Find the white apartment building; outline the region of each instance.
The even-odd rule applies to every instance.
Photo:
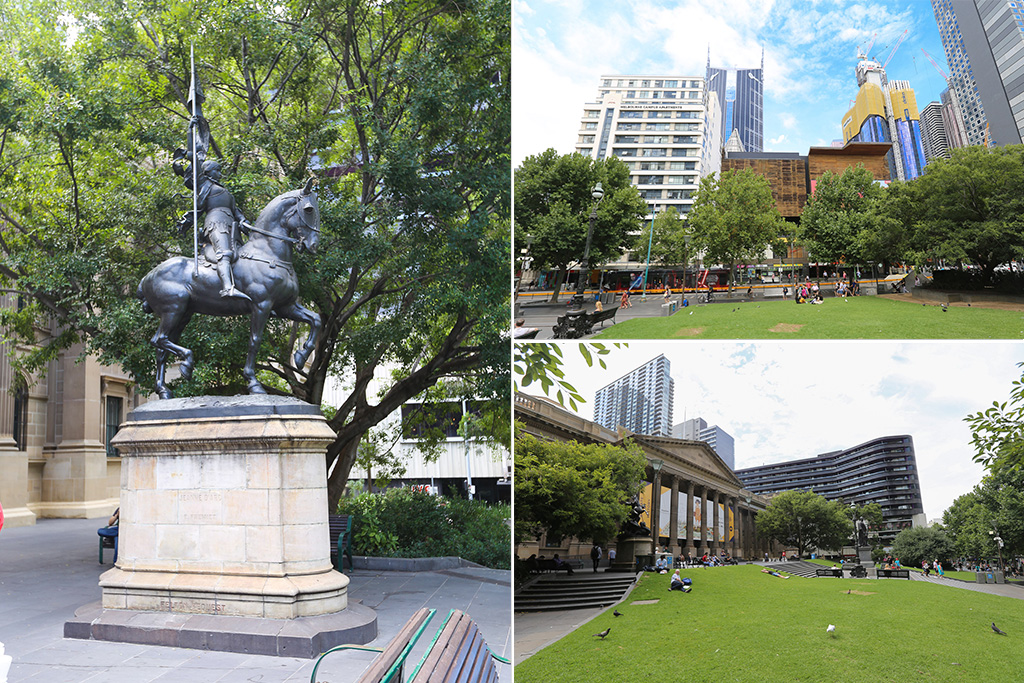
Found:
[[[690,210],[700,177],[721,170],[721,109],[716,93],[706,93],[703,76],[610,75],[602,76],[596,100],[584,105],[576,147],[577,152],[598,160],[615,156],[629,167],[632,181],[650,207],[649,219],[672,206],[681,215],[686,215]]]

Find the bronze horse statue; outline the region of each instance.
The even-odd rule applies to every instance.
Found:
[[[249,226],[249,240],[239,248],[237,261],[232,265],[236,287],[250,298],[252,302],[239,298],[220,297],[221,281],[214,266],[204,259],[200,260],[197,272],[192,258],[181,256],[168,259],[157,266],[141,280],[137,293],[146,312],[155,313],[159,318],[158,330],[150,342],[157,350],[156,391],[162,399],[173,396],[165,383],[166,362],[170,353],[182,360],[180,370],[183,377],[190,378],[194,367],[193,351],[178,344],[182,332],[194,314],[221,316],[251,315],[249,347],[243,372],[250,394],[265,394],[266,390],[256,378],[256,355],[268,321],[271,316],[309,324],[310,332],[302,347],[294,353],[295,367],[302,368],[315,346],[321,327],[321,316],[298,303],[298,284],[292,260],[293,244],[301,251],[315,252],[319,237],[319,206],[312,179],[303,189],[290,191],[275,198],[262,210],[254,226]]]

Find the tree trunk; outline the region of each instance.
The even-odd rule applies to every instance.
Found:
[[[567,276],[567,269],[560,268],[557,272],[553,289],[553,293],[548,303],[558,303],[558,299],[561,287]]]

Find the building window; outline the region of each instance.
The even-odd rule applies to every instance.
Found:
[[[15,394],[14,399],[14,404],[13,437],[19,451],[25,451],[27,444],[27,421],[29,409],[29,400],[27,388],[21,385]]]
[[[106,396],[106,422],[105,441],[107,457],[119,457],[119,452],[111,446],[111,441],[118,431],[122,421],[123,398],[114,396]]]

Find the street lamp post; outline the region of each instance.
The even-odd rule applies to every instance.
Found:
[[[998,534],[998,530],[993,523],[993,531],[988,532],[990,536],[993,536],[993,539],[996,543],[999,556],[1000,566],[1000,571],[1003,575],[1005,582],[1005,574],[1003,558],[1001,550],[1004,544],[1003,539]]]
[[[686,287],[687,273],[689,258],[689,253],[692,237],[689,233],[684,235],[684,244],[685,248],[684,259],[682,297],[685,301],[686,295]]]
[[[592,236],[597,216],[597,207],[604,195],[602,185],[599,181],[593,188],[591,193],[595,201],[590,214],[584,252],[580,267],[580,271],[578,279],[576,291],[568,303],[568,309],[572,311],[580,311],[583,307],[584,297],[583,292],[586,278],[589,266],[589,254],[591,246]]]
[[[641,300],[646,302],[646,297],[648,281],[648,277],[650,262],[650,256],[652,248],[652,244],[654,227],[654,223],[657,211],[657,204],[652,204],[652,216],[649,234],[649,242],[644,276],[643,291]]]

